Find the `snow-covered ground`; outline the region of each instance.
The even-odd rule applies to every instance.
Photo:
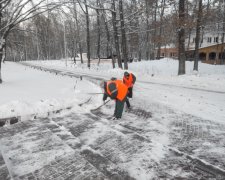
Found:
[[[99,88],[87,81],[81,81],[78,79],[73,79],[68,77],[58,76],[54,75],[56,74],[45,73],[35,70],[29,68],[15,63],[7,62],[2,67],[3,80],[5,81],[1,84],[0,89],[1,98],[0,99],[0,118],[4,118],[8,117],[26,115],[37,113],[43,113],[68,107],[74,104],[78,104],[84,101],[87,96],[85,92],[99,91]]]
[[[139,98],[143,97],[148,101],[153,101],[162,103],[187,113],[196,115],[206,119],[213,119],[216,121],[224,122],[225,116],[225,94],[225,65],[211,65],[199,62],[199,72],[193,72],[193,62],[186,62],[186,75],[179,76],[177,75],[178,67],[178,61],[170,59],[164,59],[162,60],[136,62],[129,64],[129,71],[133,73],[137,76],[137,84],[134,90],[135,91],[134,95]],[[103,77],[109,79],[112,77],[122,78],[124,70],[118,69],[111,69],[111,62],[109,61],[98,66],[94,60],[91,65],[91,69],[88,69],[86,64],[75,64],[71,61],[67,61],[67,67],[65,61],[33,61],[28,63],[62,70],[77,73],[81,75],[86,74],[99,77]]]
[[[193,62],[187,61],[186,64],[186,75],[177,76],[178,70],[178,61],[171,59],[163,59],[161,60],[147,61],[135,62],[129,64],[129,70],[139,77],[138,81],[142,81],[145,80],[153,82],[170,84],[203,89],[219,91],[225,91],[225,78],[224,73],[225,75],[225,69],[224,65],[211,65],[199,62],[199,72],[193,71]],[[123,74],[123,70],[117,69],[112,69],[112,65],[110,60],[104,60],[98,67],[97,61],[93,60],[91,64],[91,68],[90,71],[87,67],[87,64],[75,64],[71,61],[67,61],[63,60],[56,61],[52,60],[53,61],[33,61],[29,62],[30,64],[43,65],[48,67],[52,67],[60,69],[69,70],[74,72],[95,74],[97,75],[109,77],[114,76],[121,78]]]
[[[38,114],[71,106],[72,109],[46,118],[15,125],[0,129],[0,149],[10,175],[16,178],[23,175],[36,177],[52,172],[51,168],[60,173],[63,169],[58,161],[68,165],[75,164],[85,172],[74,170],[73,173],[77,172],[82,178],[85,173],[94,174],[99,178],[111,177],[114,172],[120,177],[129,179],[131,177],[142,180],[156,178],[169,179],[180,178],[189,179],[197,177],[210,177],[196,171],[195,167],[210,165],[212,171],[222,173],[225,168],[224,150],[225,116],[225,66],[208,65],[200,63],[198,73],[192,71],[193,63],[187,62],[186,75],[177,76],[178,61],[165,59],[158,61],[146,61],[129,64],[129,71],[137,75],[137,81],[134,87],[134,96],[131,102],[133,110],[124,113],[121,121],[113,121],[106,119],[113,114],[114,104],[113,100],[96,111],[91,111],[102,104],[102,94],[90,94],[102,92],[99,86],[99,81],[89,77],[108,79],[112,77],[122,78],[124,71],[119,69],[112,70],[110,62],[101,63],[99,67],[94,61],[90,69],[86,69],[86,64],[74,64],[69,60],[66,67],[65,61],[34,61],[26,63],[61,71],[58,75],[33,69],[19,64],[6,62],[3,66],[3,78],[4,82],[0,87],[1,98],[0,103],[0,118],[12,116],[23,116],[29,114]],[[69,72],[82,77],[84,79],[60,76]],[[177,156],[169,151],[169,149],[182,153],[189,158]],[[70,176],[65,168],[65,177]],[[88,163],[93,164],[86,169]],[[62,175],[56,173],[57,177]],[[30,168],[28,164],[33,164]]]

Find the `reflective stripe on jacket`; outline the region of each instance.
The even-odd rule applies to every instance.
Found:
[[[106,87],[107,94],[113,99],[117,99],[121,101],[124,101],[128,91],[128,87],[121,81],[123,80],[116,80],[112,81],[108,81]]]

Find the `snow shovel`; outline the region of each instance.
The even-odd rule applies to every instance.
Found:
[[[89,98],[84,102],[77,105],[82,106],[90,101],[92,97]]]
[[[110,101],[112,100],[110,98],[109,100],[105,102],[101,105],[95,109],[92,109],[92,111],[95,111],[99,109],[103,106],[105,105]]]
[[[102,92],[98,93],[83,93],[85,94],[96,95],[101,94],[105,94]]]

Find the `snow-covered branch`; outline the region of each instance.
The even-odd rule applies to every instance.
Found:
[[[36,4],[32,4],[32,6],[28,8],[27,9],[28,4],[32,2],[33,1],[28,0],[26,1],[21,1],[16,4],[12,3],[9,8],[12,8],[11,12],[7,17],[9,18],[5,18],[6,22],[5,26],[1,27],[0,30],[0,31],[4,32],[3,35],[7,33],[7,31],[8,31],[18,24],[22,22],[32,18],[45,12],[50,11],[62,5],[62,3],[56,3],[44,4],[45,0],[38,1],[40,2]],[[25,9],[27,10],[24,10]]]

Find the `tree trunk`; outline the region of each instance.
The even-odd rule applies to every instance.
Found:
[[[156,44],[157,40],[156,42],[157,30],[157,14],[158,4],[158,0],[155,0],[154,5],[155,3],[154,15],[153,19],[155,20],[153,20],[154,24],[154,29],[153,36],[154,40],[153,41],[153,45],[151,46],[153,50],[151,54],[151,57],[149,58],[154,59],[156,58],[155,48],[156,50]]]
[[[47,15],[47,23],[48,21],[47,26],[47,33],[46,31],[47,35],[46,33],[47,39],[47,60],[50,60],[50,20],[49,16],[50,18],[49,13],[49,5],[48,4],[49,4],[48,0],[47,0],[47,10],[48,8]]]
[[[112,45],[110,37],[110,32],[109,31],[107,19],[105,13],[105,11],[103,15],[102,15],[105,27],[107,40],[107,43],[106,52],[107,50],[106,55],[107,53],[107,58],[111,55],[112,56],[113,55],[112,52]],[[104,8],[102,5],[101,8]]]
[[[178,49],[179,53],[178,51],[179,64],[178,75],[182,75],[185,74],[185,32],[184,27],[185,21],[184,23],[185,17],[185,0],[179,0],[179,23],[178,40]]]
[[[36,35],[36,39],[37,47],[36,46],[37,50],[37,60],[41,59],[40,58],[40,54],[39,41],[37,28],[36,26],[35,29],[36,33],[35,31]]]
[[[107,22],[105,22],[106,31],[107,35],[107,45],[106,49],[107,53],[106,52],[107,59],[111,54],[112,56],[112,46],[110,38],[110,35],[108,27]]]
[[[70,31],[72,35],[72,52],[71,59],[72,57],[75,65],[76,63],[77,49],[77,36],[75,35],[77,35],[74,30],[76,29],[76,25],[74,20],[71,24],[70,22]]]
[[[76,44],[76,40],[74,36],[73,40],[72,51],[72,53],[74,64],[76,64],[77,48],[75,47],[77,47]]]
[[[112,15],[112,19],[114,34],[115,47],[117,55],[117,59],[118,67],[122,69],[123,69],[122,64],[121,58],[120,51],[119,43],[118,32],[116,24],[117,24],[116,21],[116,13],[115,0],[112,0],[112,10],[113,8]]]
[[[150,17],[149,12],[150,11],[149,8],[150,4],[149,6],[149,1],[147,0],[145,0],[146,12],[145,10],[146,14],[146,42],[145,40],[146,48],[146,59],[149,60],[150,58],[150,47],[149,43],[150,39],[150,30],[149,32],[150,28],[149,17]]]
[[[161,50],[162,38],[162,23],[164,14],[165,4],[165,0],[162,0],[161,6],[162,6],[160,17],[160,23],[158,40],[157,55],[157,59],[160,59],[161,54]]]
[[[86,36],[87,50],[87,55],[88,61],[87,66],[90,70],[90,37],[89,22],[89,14],[88,9],[87,0],[84,0],[85,4],[86,14],[85,12],[86,18],[86,32],[87,38]]]
[[[66,35],[66,25],[64,20],[63,24],[64,28],[63,33],[65,34],[63,34],[64,48],[64,54],[65,62],[66,68],[67,66],[67,48]]]
[[[110,36],[110,34],[108,26],[107,18],[105,12],[102,14],[102,16],[105,27],[106,34],[107,40],[106,54],[107,58],[111,55],[112,59],[112,66],[114,70],[115,67],[115,62],[113,54],[113,46]],[[104,7],[101,3],[100,6],[103,10],[104,8]]]
[[[78,40],[79,48],[80,58],[82,65],[83,63],[83,59],[82,55],[83,51],[82,53],[82,47],[80,37],[80,27],[77,16],[76,3],[75,4],[74,0],[73,1],[74,7],[74,13],[76,24],[76,31]]]
[[[223,31],[221,40],[222,44],[224,44],[225,34],[225,1],[223,4],[223,26],[222,27]],[[225,51],[223,45],[221,47],[220,53],[221,51],[221,64],[224,64],[225,60]]]
[[[127,71],[128,67],[128,57],[127,46],[126,37],[125,26],[123,12],[123,5],[122,0],[119,0],[119,8],[120,14],[121,28],[122,40],[121,38],[122,44],[122,51],[124,63],[124,69],[126,69]]]
[[[114,70],[115,67],[115,58],[113,54],[113,44],[111,44],[110,48],[111,46],[111,52],[112,62],[112,66]]]
[[[195,46],[195,55],[194,66],[193,70],[198,71],[198,67],[199,55],[198,51],[199,47],[200,35],[201,26],[202,16],[202,0],[199,0],[198,14],[196,27],[196,31]]]
[[[2,83],[2,79],[1,70],[2,61],[3,55],[3,49],[1,47],[0,52],[0,85]]]
[[[97,24],[98,28],[97,26],[98,31],[97,42],[97,52],[98,62],[98,66],[100,63],[100,49],[101,45],[100,47],[101,35],[100,20],[100,14],[98,9],[96,9],[97,17]],[[99,6],[99,0],[97,0],[97,6]]]
[[[0,85],[3,81],[2,78],[2,70],[1,72],[2,68],[2,64],[4,55],[4,51],[6,43],[5,44],[5,39],[6,38],[2,37],[1,38],[2,34],[0,34]]]
[[[190,27],[188,30],[188,37],[187,50],[191,49],[190,48],[190,41],[192,30]]]
[[[138,45],[137,52],[136,50],[137,56],[136,56],[139,62],[140,60],[141,62],[142,56],[142,36],[140,30],[138,32],[137,39],[138,43],[137,47]],[[136,16],[135,20],[135,24],[137,28],[140,29],[140,27],[139,16]],[[136,9],[137,5],[137,1],[135,0],[131,1],[133,2],[133,8]]]
[[[0,30],[0,85],[2,82],[1,67],[2,63],[3,53],[3,43],[4,43],[3,39],[2,35],[3,36],[2,32]],[[2,11],[0,10],[0,27],[2,27]],[[2,4],[0,2],[0,9],[2,8]]]

